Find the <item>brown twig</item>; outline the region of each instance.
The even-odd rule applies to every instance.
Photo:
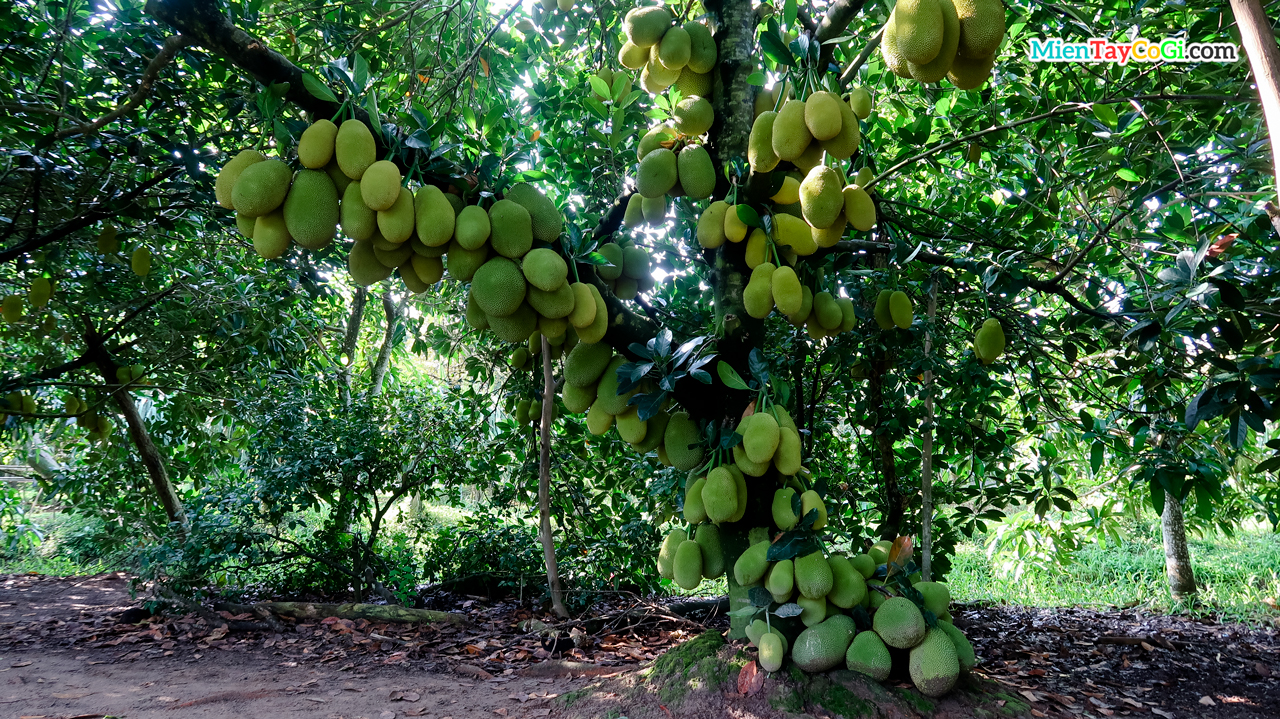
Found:
[[[135,109],[149,94],[161,70],[171,62],[179,50],[193,44],[193,40],[183,35],[173,35],[166,39],[157,55],[151,60],[144,72],[138,87],[123,104],[113,111],[91,122],[60,130],[54,134],[59,139],[82,134],[92,133]]]

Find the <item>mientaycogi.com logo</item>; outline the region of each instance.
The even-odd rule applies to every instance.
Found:
[[[1028,58],[1034,62],[1101,63],[1127,64],[1131,62],[1206,62],[1224,63],[1235,62],[1239,56],[1238,46],[1231,43],[1200,43],[1188,42],[1183,38],[1170,37],[1157,42],[1141,38],[1128,42],[1115,42],[1103,39],[1092,39],[1082,42],[1068,42],[1058,38],[1030,39],[1027,49]]]

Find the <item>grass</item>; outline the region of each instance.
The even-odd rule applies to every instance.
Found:
[[[1132,536],[1118,547],[1087,546],[1075,554],[1071,563],[1049,569],[1030,565],[1018,579],[998,571],[980,545],[961,545],[947,579],[955,599],[965,602],[980,601],[1047,607],[1057,606],[1122,607],[1139,606],[1155,611],[1211,615],[1223,621],[1259,622],[1278,616],[1262,600],[1280,598],[1280,535],[1269,533],[1241,533],[1233,537],[1215,535],[1189,541],[1195,575],[1200,588],[1199,599],[1195,606],[1174,601],[1165,582],[1163,549],[1157,541]]]

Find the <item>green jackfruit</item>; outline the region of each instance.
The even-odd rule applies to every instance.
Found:
[[[809,172],[799,187],[799,199],[804,218],[813,228],[826,228],[831,226],[844,208],[843,184],[836,170],[819,164]]]
[[[737,487],[733,476],[726,467],[721,466],[713,469],[708,473],[702,493],[704,508],[709,519],[714,522],[727,522],[736,514],[738,507]]]
[[[791,161],[798,168],[800,172],[807,174],[815,167],[824,164],[824,151],[821,142],[813,141],[798,158]]]
[[[684,68],[688,63],[691,52],[691,45],[689,33],[683,27],[677,26],[667,30],[658,44],[659,50],[659,61],[666,69],[677,70]]]
[[[954,3],[961,26],[960,41],[957,53],[962,57],[973,61],[995,55],[1005,35],[1005,12],[1001,0],[958,0]]]
[[[1004,353],[1006,346],[1006,340],[1002,326],[996,318],[987,318],[976,334],[974,341],[975,356],[985,365],[989,365],[997,359]]]
[[[611,265],[595,265],[597,275],[603,280],[615,280],[622,275],[624,262],[622,247],[614,242],[608,242],[600,245],[597,250]]]
[[[53,286],[50,280],[45,277],[38,277],[33,280],[26,299],[36,308],[41,308],[45,306],[51,298],[53,293]]]
[[[256,253],[264,259],[275,259],[283,255],[288,248],[292,240],[283,211],[277,210],[270,213],[257,217],[255,221],[253,245]]]
[[[487,248],[482,248],[475,250],[467,250],[456,242],[451,242],[447,250],[447,266],[450,277],[459,281],[468,281],[472,280],[477,270],[486,262],[488,255]]]
[[[718,527],[712,524],[703,524],[696,529],[695,540],[702,549],[702,574],[705,579],[717,579],[726,572],[726,561]]]
[[[936,617],[947,613],[951,599],[950,593],[946,584],[930,581],[920,581],[913,585],[924,597],[925,608],[934,613]]]
[[[687,66],[682,69],[674,85],[679,91],[682,97],[696,96],[701,97],[709,97],[712,91],[712,75],[697,73]]]
[[[569,323],[579,330],[588,327],[595,321],[596,311],[594,297],[591,293],[591,287],[582,282],[576,282],[571,285],[574,302],[572,312],[568,315]]]
[[[701,464],[703,459],[703,450],[700,433],[696,424],[691,420],[686,412],[677,412],[672,415],[665,430],[663,443],[665,451],[673,466],[680,471],[689,471]]]
[[[686,522],[696,525],[708,520],[702,497],[702,491],[706,482],[706,478],[698,478],[689,484],[686,490],[683,513]]]
[[[667,579],[674,579],[673,569],[676,553],[679,546],[688,539],[688,533],[683,529],[676,528],[672,530],[664,539],[661,545],[657,559],[657,567],[661,577]]]
[[[802,448],[798,432],[794,429],[787,427],[780,427],[779,434],[779,444],[773,458],[774,465],[780,474],[786,476],[793,476],[800,470]]]
[[[775,562],[768,571],[765,581],[765,588],[772,596],[775,602],[786,603],[790,598],[794,589],[794,568],[792,560],[788,559]]]
[[[457,218],[453,206],[440,189],[432,185],[426,185],[418,190],[414,198],[414,214],[418,239],[427,247],[437,247],[447,245],[453,238]]]
[[[709,154],[701,145],[688,145],[678,154],[678,174],[680,185],[691,199],[704,199],[710,197],[715,188],[716,178],[715,170]]]
[[[637,146],[637,159],[642,160],[649,153],[662,146],[661,143],[674,141],[676,134],[674,128],[668,125],[664,124],[652,128],[645,133],[641,138]]]
[[[339,213],[341,226],[344,234],[354,240],[370,240],[377,228],[377,213],[366,206],[361,197],[361,190],[359,181],[351,181],[344,192]]]
[[[701,97],[695,96],[690,96],[682,99],[676,106],[673,112],[675,129],[680,133],[692,137],[703,135],[709,130],[714,121],[714,113],[709,101]]]
[[[771,142],[775,155],[782,160],[792,161],[800,157],[812,142],[813,137],[805,122],[805,102],[792,100],[784,104],[775,119],[772,128]]]
[[[768,238],[763,229],[755,228],[749,236],[745,250],[745,261],[748,267],[752,269],[765,262],[768,256]],[[771,298],[771,283],[768,289]]]
[[[818,517],[813,525],[813,529],[820,529],[825,527],[828,518],[826,509],[823,501],[815,490],[807,490],[801,495],[802,503],[802,509],[801,516],[802,518],[815,508],[818,512]]]
[[[473,250],[483,247],[491,233],[491,225],[488,213],[476,205],[468,205],[457,215],[455,229],[455,239],[464,249]]]
[[[119,241],[117,236],[118,232],[114,226],[108,224],[103,227],[96,240],[96,248],[99,253],[104,254],[113,254],[119,251]],[[230,205],[230,188],[228,187],[227,191],[228,195],[228,199],[227,204]],[[237,214],[237,224],[240,228],[241,216]],[[253,218],[244,217],[249,221],[251,226]],[[223,177],[220,173],[219,178]]]
[[[660,447],[664,436],[666,426],[670,418],[669,413],[662,411],[649,418],[647,422],[647,430],[643,441],[632,444],[632,448],[642,455],[652,452]]]
[[[851,185],[844,188],[843,192],[844,206],[844,211],[847,221],[859,231],[869,231],[876,223],[876,213],[874,203],[866,192],[858,186]]]
[[[890,315],[895,325],[901,329],[909,329],[914,319],[912,303],[910,299],[906,293],[902,291],[894,291],[889,298],[889,305]]]
[[[654,198],[662,196],[674,187],[678,178],[677,161],[676,155],[670,150],[660,147],[648,153],[640,162],[637,178],[637,190],[644,198]]]
[[[771,281],[773,264],[764,262],[756,265],[743,293],[744,306],[751,317],[761,319],[768,316],[774,307]],[[766,268],[767,272],[761,273],[760,268]]]
[[[927,635],[921,643],[911,650],[909,660],[909,672],[913,683],[925,696],[936,697],[944,695],[953,688],[958,678],[960,667],[955,645],[945,630],[938,628],[928,630]]]
[[[780,245],[784,245],[791,248],[797,255],[804,256],[812,255],[817,249],[817,244],[813,237],[813,228],[803,219],[785,214],[777,214],[775,218],[775,242]]]
[[[749,228],[742,220],[738,213],[738,205],[731,205],[725,214],[725,221],[724,230],[725,238],[730,242],[735,243],[743,241],[746,237]]]
[[[415,231],[414,200],[413,194],[402,186],[399,190],[399,197],[389,209],[378,211],[377,216],[378,229],[387,241],[397,244],[404,243]]]
[[[515,418],[518,424],[523,425],[528,424],[531,418],[530,412],[531,402],[529,399],[522,399],[517,404]],[[524,362],[528,362],[528,353],[524,348],[520,348],[517,352],[524,352]]]
[[[773,521],[780,530],[786,531],[792,529],[800,518],[792,510],[792,499],[796,493],[794,489],[785,487],[775,491],[771,508]]]
[[[568,411],[575,414],[586,412],[595,401],[597,397],[595,383],[584,387],[579,387],[566,383],[563,388],[563,394],[562,399]]]
[[[602,375],[597,391],[604,410],[616,416],[626,411],[630,398],[640,390],[638,386],[621,394],[618,393],[619,385],[617,371],[626,362],[626,358],[619,355],[612,358]]]
[[[553,250],[546,248],[532,249],[524,256],[523,265],[523,272],[530,285],[546,292],[554,291],[566,283],[568,272],[568,266],[564,259]]]
[[[746,428],[742,443],[749,459],[753,462],[761,463],[771,461],[779,443],[779,427],[776,418],[767,412],[755,414],[750,426]]]
[[[238,213],[251,217],[257,217],[271,212],[280,207],[289,191],[292,173],[286,164],[278,160],[267,160],[250,164],[241,171],[231,193],[233,206]]]
[[[417,255],[413,255],[410,259],[414,272],[417,276],[424,284],[429,286],[434,284],[443,278],[444,268],[441,258],[430,258]]]
[[[412,248],[406,244],[401,245],[391,245],[391,249],[383,249],[380,244],[378,235],[375,235],[373,242],[375,257],[383,264],[388,267],[397,268],[404,264],[413,255]]]
[[[302,134],[298,143],[297,150],[300,163],[306,168],[313,169],[322,169],[330,162],[333,156],[338,127],[330,120],[322,118],[309,126]]]
[[[618,55],[619,62],[623,67],[634,70],[643,68],[648,61],[649,53],[648,48],[638,46],[627,39],[619,50]]]
[[[352,246],[348,259],[348,267],[353,281],[362,286],[367,287],[388,278],[394,269],[387,267],[377,260],[372,243],[367,241],[357,241]]]
[[[843,237],[847,224],[843,210],[842,208],[831,226],[824,228],[813,228],[812,235],[817,247],[822,248],[834,247]]]
[[[761,637],[758,654],[758,660],[761,668],[768,672],[776,672],[781,668],[785,655],[785,650],[780,636],[771,632]]]
[[[937,0],[942,15],[943,27],[942,43],[940,50],[933,60],[923,64],[908,61],[908,70],[917,81],[926,84],[939,82],[946,77],[954,62],[961,35],[960,21],[953,0]]]
[[[602,436],[612,427],[616,417],[604,409],[600,399],[598,396],[589,409],[586,417],[588,430],[594,435],[598,436]]]
[[[876,542],[869,548],[867,553],[870,555],[877,565],[885,564],[888,560],[892,544],[891,540],[881,540]]]
[[[821,147],[827,154],[839,160],[845,160],[852,156],[857,150],[861,139],[861,132],[857,116],[847,103],[839,102],[838,104],[841,117],[841,131],[834,137],[821,142]]]
[[[938,628],[943,630],[950,638],[955,648],[960,670],[967,672],[976,665],[976,656],[972,645],[963,632],[952,624],[944,621],[938,621]]]
[[[898,0],[893,10],[897,49],[908,62],[922,65],[930,62],[938,55],[942,47],[944,24],[942,12],[938,0]]]
[[[726,239],[724,233],[724,217],[730,206],[724,202],[718,200],[711,203],[709,207],[699,216],[696,235],[700,246],[706,249],[714,249],[724,244]]]
[[[872,98],[870,93],[865,87],[856,87],[851,92],[849,98],[849,104],[856,117],[864,120],[869,117],[872,107]]]
[[[647,432],[647,421],[639,419],[637,407],[632,406],[617,415],[615,422],[620,438],[631,444],[636,444],[644,440]]]
[[[335,159],[331,159],[323,168],[323,169],[333,182],[340,198],[343,195],[348,185],[352,182],[351,178],[347,177],[340,169]]]
[[[842,121],[839,107],[842,103],[839,97],[833,93],[825,91],[819,91],[811,94],[805,102],[805,123],[813,138],[820,141],[829,140],[837,136],[841,132]]]
[[[356,119],[347,119],[339,128],[335,138],[334,156],[342,172],[353,180],[360,180],[367,168],[376,161],[376,143],[368,125],[364,122]]]
[[[980,87],[987,81],[994,66],[995,53],[987,56],[974,59],[970,59],[957,55],[948,73],[948,79],[960,90],[972,90]]]
[[[227,209],[234,209],[233,188],[244,169],[251,165],[267,160],[261,153],[255,150],[243,150],[225,164],[219,173],[215,181],[215,198],[220,206]]]
[[[489,260],[476,271],[473,278],[473,292],[479,305],[490,318],[506,316],[515,312],[523,304],[526,291],[526,283],[518,266],[512,260],[502,257],[496,257]]]
[[[690,40],[690,55],[688,61],[688,68],[700,74],[710,74],[715,67],[717,55],[717,48],[713,37],[709,29],[701,23],[690,21],[683,24],[684,30],[688,33]],[[703,97],[710,94],[703,92]]]
[[[791,651],[792,660],[804,671],[811,673],[824,672],[837,666],[845,660],[846,652],[856,631],[856,626],[849,616],[837,614],[814,626],[805,629],[796,639]]]
[[[833,586],[826,599],[837,607],[848,609],[861,604],[865,601],[867,590],[864,577],[845,556],[834,555],[828,558],[833,577]]]
[[[756,619],[749,624],[745,630],[745,632],[750,644],[758,647],[759,641],[764,635],[769,633],[769,627],[765,621],[761,619]]]
[[[833,577],[831,569],[827,561],[822,555],[821,551],[816,551],[800,557],[795,560],[795,571],[797,588],[803,596],[813,599],[824,597],[831,591],[833,584]]]
[[[892,329],[896,326],[893,320],[890,310],[890,299],[894,292],[885,288],[878,294],[873,314],[876,323],[881,330],[888,330]]]
[[[810,599],[802,596],[796,599],[796,603],[802,608],[802,612],[800,616],[801,622],[807,627],[812,627],[822,622],[828,616],[827,598]]]
[[[803,304],[803,289],[793,268],[785,265],[773,272],[771,279],[771,289],[773,301],[780,312],[786,315],[794,315],[799,312]]]
[[[849,560],[851,565],[861,574],[864,579],[869,579],[875,572],[877,564],[873,558],[867,554],[864,553],[856,555]]]
[[[680,77],[681,69],[669,69],[662,65],[658,59],[659,47],[655,45],[649,49],[649,58],[642,70],[640,78],[640,87],[653,94],[659,94],[671,86]]]
[[[674,581],[685,590],[692,590],[697,588],[702,578],[702,554],[700,545],[696,542],[691,540],[686,540],[677,547],[673,561],[672,570]]]
[[[563,229],[564,218],[553,202],[542,191],[527,183],[518,183],[505,192],[505,198],[524,206],[531,218],[533,237],[541,242],[552,243],[558,239]]]
[[[643,247],[629,246],[622,249],[623,267],[623,276],[638,280],[650,274],[651,270],[649,254]]]
[[[390,209],[400,197],[401,183],[402,178],[398,167],[393,162],[382,160],[370,164],[360,179],[361,195],[365,205],[371,209],[378,211]]]
[[[529,252],[533,241],[531,216],[523,206],[513,201],[504,199],[496,202],[489,210],[491,229],[490,243],[495,251],[507,258],[519,258]]]
[[[641,198],[641,205],[642,215],[645,223],[655,226],[662,225],[665,221],[667,210],[667,203],[665,194],[652,198]]]
[[[891,12],[889,17],[884,26],[880,50],[886,65],[896,76],[911,80],[908,63],[898,45],[899,38],[896,21],[896,10]]]
[[[671,25],[672,19],[671,15],[664,7],[638,7],[629,11],[624,18],[623,27],[627,40],[638,47],[647,48],[656,44],[661,40]]]
[[[502,340],[508,342],[519,342],[528,337],[537,328],[537,315],[528,304],[522,303],[515,311],[508,315],[498,316],[489,315],[489,329]]]
[[[814,297],[813,309],[817,316],[819,322],[823,328],[828,330],[837,329],[843,320],[843,315],[835,299],[828,291],[818,292]]]
[[[888,646],[900,649],[910,649],[924,640],[928,628],[920,611],[912,601],[904,597],[893,597],[885,601],[876,611],[873,618],[873,628]]]
[[[731,463],[727,467],[735,479],[736,494],[738,501],[737,510],[734,515],[730,518],[729,522],[738,522],[744,517],[747,508],[748,496],[748,488],[745,481],[745,477],[739,468]]]
[[[740,586],[748,586],[756,584],[763,578],[769,565],[766,557],[770,544],[767,540],[752,545],[739,556],[734,565],[734,570],[735,579]]]
[[[488,320],[487,316],[475,301],[474,295],[469,292],[465,309],[465,315],[469,326],[479,330],[488,329]]]
[[[846,664],[849,670],[863,673],[878,681],[884,681],[890,674],[892,662],[890,653],[883,641],[874,631],[862,631],[855,637],[846,654]]]
[[[564,363],[564,375],[566,384],[582,388],[596,386],[613,358],[612,348],[608,344],[598,343],[591,344],[579,342],[569,354]]]
[[[772,139],[774,126],[778,113],[769,110],[761,113],[754,119],[748,142],[748,159],[752,170],[759,173],[772,171],[778,164],[780,160],[773,148]]]
[[[589,289],[593,296],[596,307],[595,317],[591,325],[585,328],[578,328],[577,333],[582,342],[592,343],[601,341],[607,332],[609,321],[609,316],[607,306],[599,290],[594,285],[590,285]]]
[[[573,290],[568,283],[562,283],[554,292],[547,292],[537,287],[530,286],[527,291],[526,301],[547,321],[555,320],[555,325],[561,328],[560,332],[550,336],[561,336],[568,323],[567,318],[574,308],[575,302]]]
[[[284,223],[295,242],[308,249],[323,249],[329,246],[338,227],[338,191],[333,185],[333,180],[321,170],[298,170],[298,174],[293,176],[293,184],[284,200]]]

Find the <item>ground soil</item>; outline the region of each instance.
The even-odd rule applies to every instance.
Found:
[[[1014,607],[956,607],[952,612],[974,642],[982,664],[961,690],[942,702],[926,702],[906,683],[891,679],[884,687],[847,672],[816,678],[778,672],[749,695],[738,694],[738,672],[753,654],[739,643],[719,642],[695,664],[658,660],[668,648],[677,660],[703,628],[659,608],[606,606],[557,641],[544,638],[527,622],[552,619],[515,603],[460,596],[434,598],[433,605],[467,615],[467,625],[384,625],[358,621],[288,622],[277,631],[240,631],[253,617],[224,615],[120,616],[141,603],[130,596],[125,575],[69,578],[0,574],[0,718],[153,717],[358,719],[510,717],[671,719],[689,717],[904,717],[1033,716],[1078,717],[1130,716],[1280,719],[1280,641],[1275,628],[1254,629],[1125,611],[1037,610]],[[711,628],[724,628],[722,617],[709,620]]]

